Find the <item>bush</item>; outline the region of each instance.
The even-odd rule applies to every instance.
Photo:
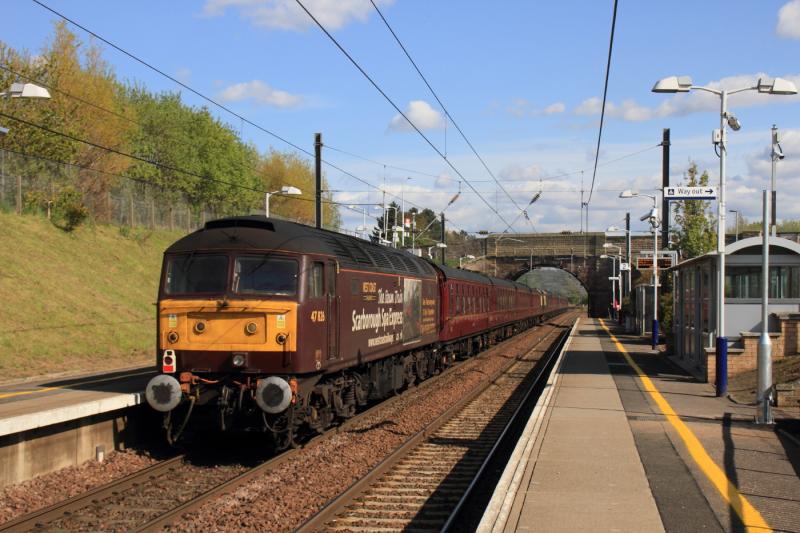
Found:
[[[61,191],[54,202],[53,211],[53,223],[58,227],[66,231],[71,232],[85,222],[89,214],[87,207],[83,203],[82,196],[80,192],[70,187]]]

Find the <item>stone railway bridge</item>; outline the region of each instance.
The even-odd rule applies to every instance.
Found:
[[[602,232],[566,233],[513,234],[491,235],[477,242],[473,241],[464,245],[453,245],[448,248],[449,257],[462,257],[470,253],[484,260],[462,265],[466,269],[478,270],[487,274],[516,280],[533,268],[544,267],[559,268],[572,274],[586,289],[588,296],[588,308],[590,316],[605,316],[612,301],[612,284],[608,279],[612,274],[612,260],[600,259],[601,255],[608,253],[617,254],[617,248],[603,249],[603,244],[607,242],[620,247],[624,257],[626,242],[625,236],[607,236]],[[631,238],[631,255],[634,261],[640,250],[652,250],[652,235],[634,234]],[[640,273],[635,268],[632,272],[632,281],[635,285]]]

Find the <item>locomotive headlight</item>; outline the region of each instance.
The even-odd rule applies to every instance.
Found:
[[[232,362],[233,366],[237,367],[241,367],[245,366],[246,362],[246,358],[245,354],[239,353],[235,353],[232,358]]]
[[[197,334],[201,334],[205,331],[206,331],[207,326],[205,322],[203,321],[199,321],[194,324],[194,330]]]
[[[254,322],[250,322],[246,324],[245,329],[245,333],[249,335],[252,335],[256,333],[258,329],[257,324]]]
[[[167,336],[167,340],[171,343],[175,343],[179,340],[179,336],[177,332],[175,331],[170,331]]]
[[[278,333],[276,336],[276,342],[281,345],[282,345],[286,342],[287,338],[287,334],[283,333]]]

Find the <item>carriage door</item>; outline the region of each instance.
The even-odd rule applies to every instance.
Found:
[[[327,359],[337,359],[339,356],[339,340],[338,317],[339,311],[338,298],[336,289],[337,273],[337,264],[332,261],[327,261],[325,267],[325,281],[327,340]]]

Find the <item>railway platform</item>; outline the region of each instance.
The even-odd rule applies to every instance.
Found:
[[[141,367],[93,375],[0,384],[0,487],[85,461],[105,452],[121,448],[132,438],[130,409],[144,403],[144,386],[155,373],[154,367]]]
[[[755,408],[715,397],[712,386],[699,382],[636,337],[625,336],[608,321],[582,318],[567,346],[504,471],[478,531],[737,531],[746,529],[800,531],[800,441],[771,426],[754,425]],[[777,410],[776,417],[798,415]]]

